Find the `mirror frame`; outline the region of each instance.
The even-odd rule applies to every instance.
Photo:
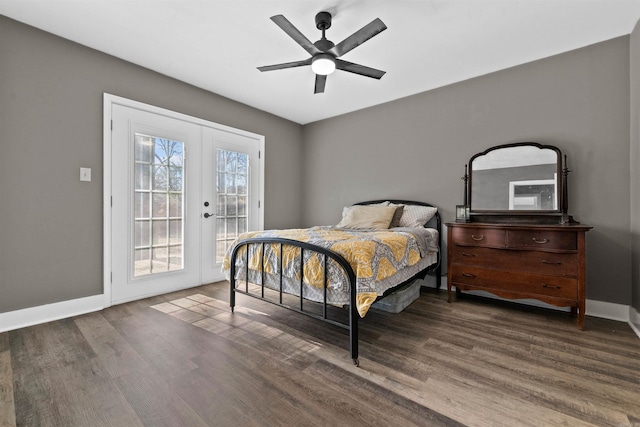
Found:
[[[537,222],[557,222],[562,213],[566,213],[565,207],[566,191],[566,180],[565,169],[563,169],[562,154],[559,148],[551,145],[545,145],[533,142],[517,142],[491,147],[484,151],[476,154],[470,158],[469,163],[468,190],[468,202],[470,209],[471,220],[475,222],[489,222],[497,217],[498,219],[503,221],[510,217],[514,219],[523,221],[530,220]],[[556,193],[557,203],[557,209],[549,210],[481,210],[473,209],[472,191],[473,187],[473,163],[476,158],[486,155],[494,151],[507,148],[519,147],[521,146],[531,146],[540,149],[546,149],[553,150],[557,156],[557,172],[558,185]]]

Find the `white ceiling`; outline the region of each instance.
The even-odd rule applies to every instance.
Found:
[[[221,95],[296,122],[304,124],[407,96],[630,33],[640,17],[640,0],[293,0],[287,1],[249,0],[0,0],[0,13],[14,19]],[[326,36],[336,44],[377,17],[389,28],[345,55],[342,59],[386,71],[381,81],[337,70],[328,77],[324,94],[313,95],[314,76],[309,66],[261,73],[255,67],[306,59],[309,55],[268,18],[281,13],[311,41],[320,39],[320,31],[315,28],[314,15],[323,9],[333,14],[333,23]]]

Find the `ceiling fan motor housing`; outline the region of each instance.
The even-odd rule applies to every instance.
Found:
[[[316,47],[323,52],[327,53],[331,53],[332,52],[327,52],[335,46],[335,44],[329,40],[325,38],[322,38],[314,43],[315,48]]]
[[[317,29],[321,30],[325,30],[331,27],[332,15],[328,12],[326,12],[322,11],[324,12],[320,12],[315,16],[315,20]]]

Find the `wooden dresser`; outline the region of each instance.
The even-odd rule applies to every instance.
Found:
[[[447,223],[448,247],[448,290],[450,303],[452,286],[456,286],[456,292],[470,290],[483,290],[504,298],[515,299],[534,299],[558,306],[570,306],[573,314],[578,313],[578,327],[583,330],[585,310],[585,233],[592,228],[578,224],[558,225],[537,225],[478,223]]]

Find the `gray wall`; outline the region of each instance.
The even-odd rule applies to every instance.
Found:
[[[175,80],[0,16],[0,312],[4,312],[103,293],[102,276],[102,146],[103,92],[110,93],[260,134],[266,136],[265,227],[276,228],[301,225],[301,181],[290,178],[301,175],[302,129],[299,125]],[[80,166],[92,168],[92,183],[79,182]]]
[[[630,193],[631,209],[632,264],[632,305],[639,314],[640,312],[640,22],[636,26],[630,37],[630,78],[631,108],[630,117],[631,121],[630,125],[631,133],[630,145],[631,181]]]
[[[424,200],[440,206],[445,220],[453,220],[455,205],[462,202],[464,165],[472,155],[493,145],[519,141],[534,141],[557,146],[569,156],[569,184],[570,212],[580,221],[595,227],[588,235],[588,299],[630,304],[634,273],[633,305],[640,310],[638,247],[640,200],[630,197],[630,186],[640,184],[640,169],[629,165],[630,141],[633,165],[640,160],[640,139],[637,120],[629,120],[640,112],[640,88],[630,81],[630,38],[633,77],[640,78],[640,35],[634,34],[392,102],[305,126],[301,126],[40,31],[0,16],[0,313],[102,293],[102,94],[106,92],[261,134],[266,135],[265,227],[276,228],[338,223],[342,206],[358,201],[388,197]],[[93,182],[79,182],[80,166],[92,167]],[[632,228],[635,253],[632,265]]]
[[[587,298],[629,305],[631,297],[630,178],[629,153],[630,124],[629,37],[625,36],[570,52],[501,71],[363,110],[307,125],[303,129],[305,169],[304,216],[305,225],[338,223],[342,206],[369,199],[398,198],[428,201],[440,207],[445,221],[453,220],[455,205],[462,203],[464,165],[472,155],[495,145],[521,141],[531,141],[558,146],[569,157],[569,211],[578,220],[595,228],[587,234]]]

